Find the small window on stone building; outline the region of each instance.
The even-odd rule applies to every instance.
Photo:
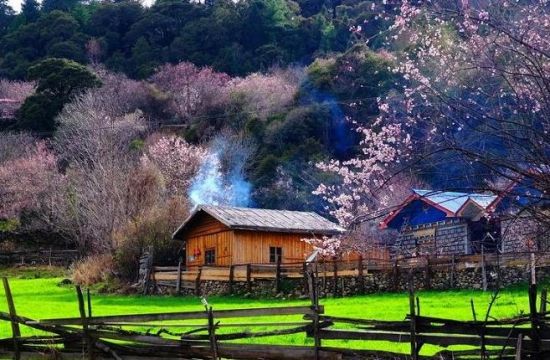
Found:
[[[282,261],[282,248],[280,247],[270,247],[270,263],[276,263],[280,261]]]
[[[205,265],[215,265],[216,261],[215,250],[215,248],[205,249]]]

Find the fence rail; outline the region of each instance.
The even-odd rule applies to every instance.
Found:
[[[15,264],[30,265],[28,264],[37,265],[59,265],[68,266],[78,258],[79,254],[78,250],[62,250],[49,248],[51,249],[42,249],[19,251],[9,251],[11,252],[0,251],[0,265],[11,265]]]
[[[178,292],[182,289],[192,289],[199,295],[201,281],[219,281],[231,283],[238,282],[246,282],[250,284],[258,280],[275,280],[277,290],[282,279],[306,279],[306,273],[313,268],[317,277],[324,279],[331,278],[336,282],[338,278],[355,276],[362,277],[370,273],[385,272],[395,275],[397,285],[397,273],[404,273],[411,269],[422,270],[428,274],[433,271],[448,271],[453,279],[455,272],[470,268],[503,267],[521,266],[532,267],[545,267],[550,266],[550,253],[536,253],[482,254],[454,256],[423,256],[391,260],[359,257],[355,260],[326,260],[313,263],[300,262],[269,264],[237,264],[229,266],[203,266],[189,270],[183,270],[183,266],[154,266],[149,273],[150,278],[147,283],[176,288]],[[483,277],[487,276],[484,271]]]
[[[402,321],[384,321],[369,319],[337,317],[325,314],[325,308],[318,303],[316,277],[308,272],[308,285],[311,289],[311,305],[299,306],[222,310],[215,310],[205,302],[205,311],[97,316],[92,316],[92,301],[88,292],[87,303],[80,287],[76,287],[80,317],[34,320],[17,314],[7,278],[3,281],[9,313],[0,312],[0,321],[11,322],[12,337],[0,339],[0,356],[27,357],[51,354],[57,358],[120,359],[126,358],[205,359],[405,359],[546,359],[550,357],[550,314],[547,310],[547,291],[543,290],[538,299],[536,284],[529,288],[530,313],[507,319],[493,319],[489,313],[496,295],[494,295],[483,319],[466,321],[423,316],[420,312],[420,300],[415,295],[411,285],[409,292],[410,312]],[[365,345],[373,341],[410,344],[410,351],[405,353],[371,350],[356,350],[349,347],[322,346],[326,340],[345,340]],[[291,334],[304,334],[313,344],[304,346],[261,344],[261,337],[276,337],[282,344]],[[42,335],[22,336],[21,325],[42,331]],[[434,355],[424,355],[420,352],[425,345],[437,346],[440,350]],[[280,320],[279,316],[301,316],[301,321]],[[451,347],[466,345],[472,348],[466,350],[457,350]]]

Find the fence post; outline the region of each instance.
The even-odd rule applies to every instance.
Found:
[[[359,280],[359,291],[362,295],[365,291],[364,277],[363,268],[363,259],[362,255],[360,255],[358,261],[358,274]]]
[[[230,265],[229,274],[229,292],[232,296],[234,289],[234,271],[235,265]]]
[[[215,360],[219,359],[218,354],[218,350],[217,341],[215,333],[215,328],[213,311],[211,305],[210,307],[206,306],[208,318],[208,330],[210,343],[211,347],[212,355]]]
[[[247,292],[250,293],[251,291],[251,264],[249,263],[250,264],[246,264],[246,274],[247,288]]]
[[[536,284],[536,263],[535,254],[533,251],[530,255],[530,270],[531,278],[530,283],[532,284]]]
[[[199,267],[197,276],[195,280],[195,292],[196,296],[200,296],[200,289],[201,277],[202,267]]]
[[[19,325],[16,321],[17,316],[15,307],[11,291],[8,280],[5,276],[2,279],[6,298],[8,307],[9,314],[11,319],[12,337],[13,337],[14,351],[15,353],[14,358],[18,360],[20,357],[18,337],[21,337]]]
[[[411,278],[409,284],[409,294],[410,316],[410,334],[411,360],[418,360],[418,353],[416,337],[416,331],[417,333],[416,324],[417,326],[414,292],[413,277],[411,274]]]
[[[485,262],[484,246],[482,243],[481,250],[481,257],[482,277],[482,285],[483,291],[487,291],[487,278]]]
[[[522,360],[522,346],[523,334],[519,333],[518,336],[516,346],[515,360]]]
[[[279,258],[277,258],[276,271],[275,288],[275,292],[278,293],[280,292],[281,288],[281,265],[281,259]]]
[[[453,288],[454,286],[454,282],[455,264],[455,255],[453,254],[451,258],[451,270],[450,283],[450,287]]]
[[[540,359],[540,353],[539,355],[540,347],[539,320],[537,310],[537,284],[532,283],[529,288],[529,302],[530,312],[531,328],[531,332],[530,337],[532,341],[533,359]]]
[[[393,270],[392,269],[393,283],[393,289],[394,291],[398,290],[399,275],[398,266],[398,260],[397,257],[394,261]]]
[[[333,262],[333,295],[336,296],[338,295],[338,286],[337,282],[338,278],[338,264],[336,259],[334,259]]]
[[[179,295],[181,291],[181,282],[182,264],[182,259],[180,256],[178,263],[177,273],[176,288],[176,293]]]
[[[319,300],[318,289],[315,275],[312,271],[311,273],[307,273],[308,283],[312,309],[314,310],[313,321],[312,326],[313,326],[314,350],[314,356],[315,360],[319,360],[319,353],[321,345],[321,340],[319,334],[319,325],[320,321],[319,314]]]
[[[86,315],[85,306],[82,291],[79,285],[76,286],[77,297],[79,308],[80,315],[82,323],[83,332],[83,336],[87,346],[88,355],[88,359],[94,359],[93,343],[91,338],[88,332],[88,319]]]
[[[307,294],[308,292],[308,281],[307,268],[307,264],[308,263],[304,262],[302,264],[303,277],[304,281],[304,285],[303,290],[304,294]]]
[[[88,313],[88,317],[92,317],[92,311],[91,296],[89,288],[87,288],[87,299]]]
[[[425,276],[425,288],[427,289],[431,289],[431,277],[430,260],[429,255],[426,255],[426,259]]]

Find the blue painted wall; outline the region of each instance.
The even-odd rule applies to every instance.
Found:
[[[440,221],[446,219],[446,213],[420,200],[414,200],[401,210],[397,216],[388,223],[389,228],[400,230],[404,223],[411,226],[418,225]]]

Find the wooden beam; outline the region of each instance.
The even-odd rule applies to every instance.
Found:
[[[162,313],[140,314],[120,315],[98,316],[88,319],[88,325],[105,324],[115,322],[129,322],[140,321],[144,322],[151,321],[177,320],[200,319],[208,319],[204,311],[194,312],[182,312]],[[242,309],[220,310],[214,311],[216,318],[234,318],[245,317],[268,316],[313,314],[316,312],[309,306],[291,306],[289,307],[276,307],[260,308]],[[78,317],[76,318],[66,318],[48,319],[40,320],[34,323],[41,324],[72,325],[82,325],[82,319]],[[320,313],[324,312],[323,306],[319,305]]]
[[[16,321],[17,315],[12,295],[11,291],[7,277],[2,278],[4,289],[5,295],[7,302],[10,319],[12,331],[13,344],[14,348],[14,358],[18,360],[20,357],[19,344],[18,339],[21,335],[19,325]]]
[[[82,292],[81,288],[77,284],[76,288],[78,304],[80,315],[81,322],[82,326],[82,330],[84,335],[84,339],[86,343],[87,347],[87,351],[88,359],[93,360],[94,358],[94,352],[93,341],[88,332],[88,319],[86,315],[85,306]]]

